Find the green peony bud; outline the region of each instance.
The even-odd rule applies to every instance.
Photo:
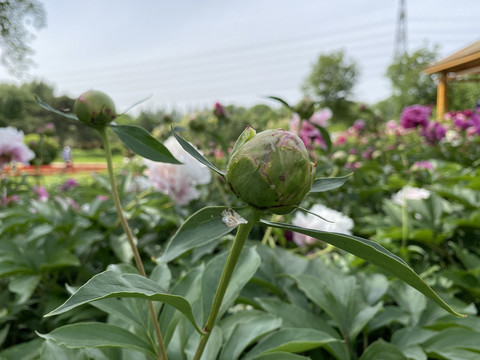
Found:
[[[116,113],[114,101],[109,96],[102,92],[93,90],[91,90],[82,94],[76,101],[74,107],[74,112],[81,122],[91,126],[101,127],[109,123],[116,118],[117,114]]]
[[[304,144],[300,138],[294,134],[281,129],[264,131],[257,134],[252,128],[248,127],[236,142],[227,170],[226,177],[227,182],[234,193],[245,202],[260,209],[268,210],[276,214],[284,214],[290,212],[300,203],[311,188],[315,175],[316,165],[309,160],[309,156]]]

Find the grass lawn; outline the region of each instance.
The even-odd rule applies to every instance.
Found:
[[[72,159],[74,163],[86,163],[91,162],[96,163],[101,162],[105,162],[105,153],[103,149],[92,149],[88,150],[78,149],[72,149]],[[113,155],[113,163],[121,162],[124,156],[122,155]],[[61,156],[54,161],[58,162],[62,161]]]
[[[68,179],[71,178],[75,178],[81,185],[86,186],[94,184],[95,182],[91,172],[80,172],[76,173],[65,173],[46,175],[40,177],[30,176],[26,176],[26,181],[33,185],[41,185],[49,188],[54,187],[58,187]],[[72,149],[72,155],[73,165],[77,164],[96,163],[106,164],[104,149],[98,149],[86,150],[78,149]],[[115,167],[119,167],[121,164],[123,159],[123,155],[114,155],[112,159]],[[63,167],[65,166],[60,152],[58,157],[54,160],[53,164]],[[106,176],[107,170],[100,172],[98,176]]]

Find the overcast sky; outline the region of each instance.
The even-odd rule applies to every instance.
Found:
[[[74,97],[89,89],[105,90],[115,101],[120,111],[138,100],[152,95],[151,99],[139,107],[151,110],[179,108],[186,111],[211,106],[216,101],[247,106],[263,102],[263,96],[270,95],[280,96],[293,103],[301,98],[300,86],[319,54],[341,49],[360,66],[361,76],[355,90],[355,100],[371,103],[387,98],[391,90],[384,74],[393,57],[398,0],[246,0],[238,1],[216,0],[129,0],[92,0],[72,1],[44,0],[48,18],[48,27],[38,32],[32,46],[36,52],[33,58],[37,65],[30,70],[28,80],[44,80],[55,87],[57,95],[64,94]],[[413,51],[424,45],[439,44],[442,57],[480,39],[480,0],[407,0],[407,36],[408,50]],[[0,81],[7,82],[17,81],[8,75],[4,68],[0,68]]]

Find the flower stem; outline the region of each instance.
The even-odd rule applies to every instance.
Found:
[[[271,248],[274,248],[275,246],[275,242],[272,238],[271,240],[271,234],[273,229],[271,227],[267,227],[261,242],[262,245],[266,245],[268,241],[268,243]],[[274,214],[271,219],[272,222],[278,221],[282,219],[282,215],[278,215]]]
[[[243,248],[250,232],[254,225],[259,221],[261,213],[255,209],[255,212],[246,224],[242,224],[239,226],[223,270],[220,280],[206,324],[203,329],[204,333],[201,337],[198,347],[193,360],[200,360],[218,315],[224,296]]]
[[[121,203],[114,174],[110,144],[107,133],[107,127],[103,127],[98,129],[104,145],[110,182],[111,186],[111,191],[114,202],[120,221],[125,232],[133,253],[136,265],[141,275],[147,277],[144,267],[131,230],[125,217]],[[165,346],[163,340],[157,317],[152,301],[148,300],[150,312],[152,317],[156,335],[159,343],[158,355],[159,359],[167,360],[168,359]]]

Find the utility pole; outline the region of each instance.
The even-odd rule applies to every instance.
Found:
[[[398,13],[396,25],[395,39],[394,48],[394,57],[396,58],[401,56],[407,53],[407,32],[406,9],[406,0],[399,0],[398,5]]]

